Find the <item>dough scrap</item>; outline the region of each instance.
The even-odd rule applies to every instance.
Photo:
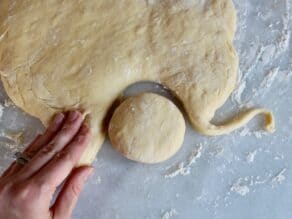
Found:
[[[128,98],[116,109],[111,119],[109,126],[109,137],[114,148],[129,159],[145,163],[158,163],[167,160],[179,150],[184,140],[185,128],[185,122],[182,114],[178,108],[168,99],[159,95],[151,93],[144,93]]]
[[[232,43],[236,27],[236,15],[232,0],[205,0],[201,1],[181,0],[156,1],[132,0],[101,0],[97,1],[85,0],[81,1],[39,0],[21,1],[1,0],[0,5],[0,65],[1,79],[7,93],[14,103],[28,113],[39,118],[45,126],[55,112],[73,108],[84,108],[88,116],[88,122],[94,134],[91,144],[80,160],[80,164],[92,162],[104,140],[105,132],[103,126],[103,120],[114,100],[131,84],[141,81],[153,81],[164,84],[181,100],[194,128],[202,134],[211,135],[226,134],[243,125],[255,114],[262,113],[266,114],[269,129],[274,130],[274,121],[271,113],[265,110],[248,111],[241,119],[219,126],[210,123],[216,110],[222,106],[236,86],[238,63],[238,59]]]

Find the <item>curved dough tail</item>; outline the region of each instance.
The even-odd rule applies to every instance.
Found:
[[[222,125],[217,126],[211,123],[201,124],[198,126],[196,126],[196,128],[200,133],[211,136],[216,136],[226,134],[231,132],[245,125],[246,124],[257,115],[262,113],[265,117],[266,122],[265,127],[265,129],[269,132],[273,133],[275,130],[275,125],[274,118],[273,114],[269,111],[265,109],[259,109],[251,109],[237,116],[231,120]]]

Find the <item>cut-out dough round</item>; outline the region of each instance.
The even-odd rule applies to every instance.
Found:
[[[236,86],[238,65],[238,59],[232,43],[236,27],[236,15],[232,0],[205,0],[201,1],[181,0],[158,1],[130,0],[69,1],[51,0],[42,1],[38,0],[20,1],[2,0],[0,4],[0,65],[1,79],[7,93],[14,103],[30,114],[39,118],[46,125],[55,112],[70,108],[83,108],[89,115],[88,121],[93,133],[92,143],[81,158],[80,163],[90,163],[95,157],[104,139],[103,119],[114,101],[130,84],[141,81],[155,81],[168,87],[182,103],[195,129],[203,134],[210,135],[224,134],[242,126],[257,113],[265,113],[268,120],[268,130],[274,130],[273,115],[265,110],[249,111],[239,119],[217,126],[210,123],[217,109],[222,106]]]
[[[109,127],[109,136],[114,148],[120,152],[129,159],[145,163],[158,163],[166,160],[175,154],[181,146],[183,142],[185,131],[185,122],[182,114],[176,106],[168,99],[156,94],[148,93],[144,93],[127,99],[116,109],[110,122]]]

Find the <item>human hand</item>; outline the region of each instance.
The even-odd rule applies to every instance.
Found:
[[[0,218],[11,219],[40,219],[69,219],[76,204],[79,195],[87,178],[92,172],[94,168],[87,166],[74,168],[89,142],[90,138],[90,132],[88,127],[84,124],[82,114],[77,111],[71,111],[66,115],[62,113],[57,114],[44,134],[39,136],[27,147],[23,153],[31,159],[24,165],[20,164],[16,161],[6,170],[0,178]],[[55,202],[51,205],[52,198],[57,188],[67,177],[67,179]]]

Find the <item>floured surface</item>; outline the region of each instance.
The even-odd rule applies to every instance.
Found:
[[[247,104],[251,107],[258,106],[263,106],[274,110],[278,125],[277,132],[272,136],[258,129],[261,123],[258,119],[254,121],[244,128],[227,136],[209,138],[198,135],[188,126],[185,142],[181,151],[172,160],[157,166],[147,166],[128,161],[113,150],[108,142],[104,144],[94,164],[96,170],[94,175],[89,181],[74,213],[74,218],[82,219],[86,218],[93,219],[98,215],[103,219],[123,218],[134,219],[140,218],[159,219],[173,208],[178,213],[171,218],[201,218],[212,219],[257,218],[261,219],[292,218],[291,208],[292,186],[291,158],[292,150],[291,143],[292,109],[286,106],[292,105],[291,42],[291,38],[289,45],[281,43],[283,29],[291,30],[291,17],[287,5],[290,1],[258,0],[236,0],[235,4],[238,11],[238,33],[235,41],[240,59],[241,79],[246,85],[240,94],[241,100],[238,104],[229,102],[216,114],[219,122],[234,114]],[[4,108],[0,124],[3,131],[24,132],[24,143],[28,142],[42,127],[37,121],[10,106]],[[173,166],[182,162],[186,164],[193,152],[201,143],[203,147],[202,154],[191,167],[189,175],[165,179],[165,175]],[[1,153],[0,164],[2,171],[12,159],[13,152],[22,147],[1,136]],[[244,196],[231,191],[232,186],[241,178],[242,185],[249,187],[249,192]],[[260,87],[270,71],[278,68],[279,72],[269,87]],[[257,151],[252,162],[248,162],[246,158],[248,154]],[[6,97],[3,90],[0,95],[2,105],[4,105]],[[284,17],[288,17],[288,24],[283,25]],[[254,92],[260,95],[253,96]]]

